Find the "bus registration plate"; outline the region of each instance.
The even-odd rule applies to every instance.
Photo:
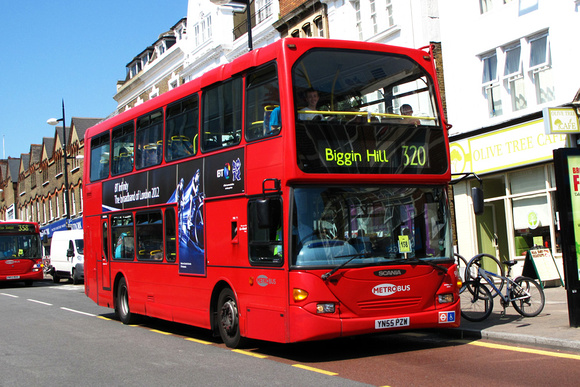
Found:
[[[20,276],[18,275],[14,275],[16,276],[7,276],[6,279],[9,280],[20,279]]]
[[[396,318],[379,320],[375,320],[375,329],[382,329],[399,327],[408,326],[410,325],[410,318],[408,317],[402,317],[400,318]]]

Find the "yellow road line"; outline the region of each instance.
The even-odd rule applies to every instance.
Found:
[[[482,341],[473,341],[473,342],[462,340],[457,341],[466,344],[473,345],[486,348],[506,350],[524,353],[534,354],[553,357],[563,358],[576,360],[580,360],[580,355],[571,354],[555,352],[544,350],[525,348],[511,346],[499,344],[480,342]]]
[[[195,342],[201,344],[208,345],[213,343],[207,341],[191,338],[185,338],[185,340]]]
[[[102,316],[95,316],[98,318],[105,320],[112,321],[112,319]]]
[[[172,335],[172,333],[158,330],[154,329],[148,329],[152,332],[159,333],[165,335]]]
[[[338,375],[338,373],[333,372],[320,369],[304,365],[298,364],[296,364],[291,366],[295,367],[311,371],[327,375],[332,375],[330,376]]]
[[[268,356],[255,353],[237,349],[233,349],[232,352],[234,352],[250,356],[263,359],[263,358],[267,358]]]

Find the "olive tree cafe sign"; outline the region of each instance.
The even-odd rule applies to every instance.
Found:
[[[567,133],[576,134],[580,133],[580,128],[577,114],[573,108],[545,108],[542,110],[544,119],[545,133],[548,134],[563,134]]]
[[[489,173],[552,160],[554,149],[568,147],[570,137],[566,134],[545,134],[544,123],[542,119],[532,121],[457,141],[450,144],[450,157],[452,174],[458,173],[473,172],[479,174]]]

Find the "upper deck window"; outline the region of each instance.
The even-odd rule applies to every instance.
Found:
[[[166,110],[166,136],[165,143],[167,144],[166,151],[166,160],[170,161],[186,157],[197,153],[198,127],[198,117],[199,111],[197,94],[196,94],[169,105]]]
[[[248,75],[246,89],[246,140],[252,140],[280,133],[281,125],[280,102],[279,95],[278,79],[275,65],[271,64]]]
[[[111,167],[111,174],[114,175],[130,172],[133,170],[134,152],[134,126],[133,121],[113,129],[112,134],[112,145],[113,157]]]
[[[163,114],[162,110],[157,110],[157,111],[141,117],[137,120],[137,135],[136,139],[137,147],[135,157],[136,155],[136,165],[137,169],[144,168],[155,165],[157,165],[161,162],[163,151],[163,142],[162,138],[163,130]]]
[[[203,101],[202,126],[202,141],[201,145],[202,151],[207,151],[234,145],[239,144],[241,138],[242,120],[242,78],[236,78],[208,89],[203,92],[202,103]]]
[[[440,124],[433,81],[428,72],[408,57],[394,54],[353,50],[313,49],[304,55],[293,67],[294,106],[296,114],[296,140],[298,164],[305,173],[444,173],[447,169],[443,131]]]
[[[90,180],[94,181],[106,178],[109,174],[109,144],[110,146],[109,132],[104,134],[91,140],[90,171]]]

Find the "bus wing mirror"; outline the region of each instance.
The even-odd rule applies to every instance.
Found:
[[[270,228],[270,199],[261,199],[257,200],[256,204],[258,228],[265,229]]]
[[[471,192],[472,199],[473,203],[474,213],[477,215],[483,214],[484,210],[483,190],[479,187],[472,187]]]

